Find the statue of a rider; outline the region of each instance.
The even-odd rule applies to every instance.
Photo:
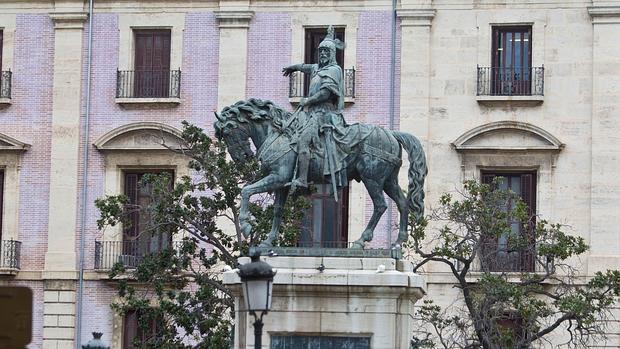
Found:
[[[311,157],[311,144],[316,148],[320,139],[319,131],[325,138],[331,137],[332,133],[343,134],[346,124],[342,115],[344,107],[344,85],[342,68],[336,63],[336,49],[344,49],[344,43],[335,38],[333,28],[329,26],[325,39],[319,45],[319,51],[318,64],[297,64],[283,68],[283,75],[288,76],[295,71],[300,71],[310,75],[309,97],[300,100],[299,111],[295,115],[298,121],[296,125],[298,159],[296,176],[291,183],[291,190],[308,187],[308,170]],[[334,173],[341,165],[331,161],[332,182],[334,178]],[[327,142],[333,144],[333,140],[327,138]],[[330,147],[328,145],[327,156],[329,156]]]

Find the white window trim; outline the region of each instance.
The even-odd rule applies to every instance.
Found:
[[[482,125],[466,132],[454,141],[452,145],[459,154],[461,165],[461,182],[472,179],[480,181],[482,171],[536,171],[537,175],[536,182],[536,206],[537,212],[547,217],[553,216],[553,209],[554,173],[558,156],[565,145],[548,132],[531,124],[513,121],[501,121]],[[517,136],[527,133],[534,141],[530,144],[526,141],[522,141],[523,145],[517,148],[500,144],[493,144],[482,146],[468,146],[469,142],[476,139],[483,139],[490,136],[496,131],[514,130]],[[542,139],[549,145],[541,148],[536,141]]]
[[[333,12],[307,12],[305,13],[301,12],[292,14],[292,41],[291,64],[304,63],[305,39],[305,29],[316,27],[327,27],[331,25],[335,27],[344,27],[345,31],[345,41],[346,45],[344,55],[344,68],[349,69],[356,66],[356,47],[357,39],[358,19],[359,13]]]
[[[174,171],[175,180],[184,176],[189,176],[188,158],[182,154],[178,154],[166,149],[159,143],[157,137],[152,137],[153,141],[149,143],[144,142],[144,138],[136,137],[142,140],[136,143],[139,147],[130,146],[136,132],[143,132],[150,136],[155,132],[165,133],[168,139],[180,136],[180,131],[168,125],[153,123],[137,123],[124,125],[108,132],[100,137],[94,144],[97,149],[104,154],[105,161],[104,178],[104,195],[116,195],[123,194],[124,180],[124,170],[153,170],[166,169]],[[104,241],[122,241],[122,227],[118,225],[103,230],[101,238]],[[177,234],[172,238],[176,241],[182,239],[182,234]],[[120,148],[119,144],[124,145]],[[126,137],[127,141],[123,141]]]
[[[2,71],[13,70],[14,43],[14,39],[16,23],[16,14],[0,14],[0,29],[3,33],[2,48]]]
[[[482,67],[491,66],[492,54],[492,39],[493,27],[500,26],[532,26],[532,48],[531,52],[532,62],[532,67],[538,67],[543,66],[544,62],[545,29],[547,20],[545,11],[541,11],[535,12],[523,10],[487,12],[478,14],[476,19],[478,32],[478,56],[477,64]]]
[[[135,47],[134,30],[147,29],[170,29],[171,33],[170,60],[170,70],[182,69],[183,34],[185,29],[185,13],[124,13],[119,15],[119,55],[118,70],[134,70]]]
[[[19,196],[20,178],[21,162],[23,152],[30,148],[30,144],[26,144],[7,136],[0,134],[0,142],[9,145],[0,145],[0,170],[4,171],[3,205],[0,209],[0,213],[2,216],[2,240],[19,240]]]

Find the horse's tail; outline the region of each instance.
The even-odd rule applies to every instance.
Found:
[[[416,220],[423,218],[424,214],[424,185],[425,177],[428,171],[426,163],[425,153],[419,140],[414,136],[408,133],[392,131],[392,134],[408,153],[409,160],[410,164],[408,172],[409,183],[407,197],[409,208],[413,213]]]

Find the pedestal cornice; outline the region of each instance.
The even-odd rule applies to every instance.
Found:
[[[215,16],[218,21],[220,28],[249,28],[249,23],[254,15],[254,11],[247,11],[243,10],[239,11],[231,10],[221,10],[219,11],[215,11]]]
[[[401,27],[414,26],[432,26],[432,21],[435,16],[436,10],[428,8],[426,9],[400,9],[396,11],[396,16],[401,19]]]

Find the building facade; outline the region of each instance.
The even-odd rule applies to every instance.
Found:
[[[135,184],[144,172],[167,171],[178,177],[188,173],[187,160],[165,151],[152,137],[153,129],[173,143],[185,119],[212,133],[213,112],[244,98],[266,98],[292,111],[305,92],[304,76],[282,77],[282,67],[314,60],[313,44],[328,25],[334,25],[347,46],[338,59],[345,72],[346,91],[345,119],[406,131],[422,139],[430,168],[425,187],[428,208],[444,193],[458,189],[463,180],[504,176],[537,213],[551,220],[567,223],[592,246],[588,256],[578,262],[586,277],[599,270],[620,267],[619,155],[620,109],[620,3],[611,0],[487,1],[400,0],[394,5],[388,0],[292,1],[261,0],[127,1],[96,0],[90,13],[88,1],[10,0],[0,3],[0,198],[1,208],[0,286],[28,286],[34,294],[33,338],[30,348],[71,348],[90,339],[90,332],[101,331],[114,349],[127,348],[128,320],[114,314],[109,306],[116,294],[115,284],[107,279],[106,269],[114,262],[135,263],[135,245],[158,249],[169,241],[138,241],[120,228],[97,230],[94,200],[102,195],[127,193],[133,201],[148,200],[148,194]],[[350,184],[347,206],[335,206],[326,195],[314,197],[313,222],[324,222],[329,211],[339,213],[323,226],[310,226],[304,239],[310,243],[344,243],[358,239],[372,211],[372,202],[360,184]],[[425,270],[428,296],[446,305],[456,298],[448,273],[431,265]],[[395,238],[395,209],[390,209],[380,223],[372,246],[388,246]],[[498,267],[518,271],[528,267],[523,258],[505,255],[498,245]],[[620,347],[620,339],[613,332],[604,347]],[[401,185],[406,183],[406,170],[402,170]]]

